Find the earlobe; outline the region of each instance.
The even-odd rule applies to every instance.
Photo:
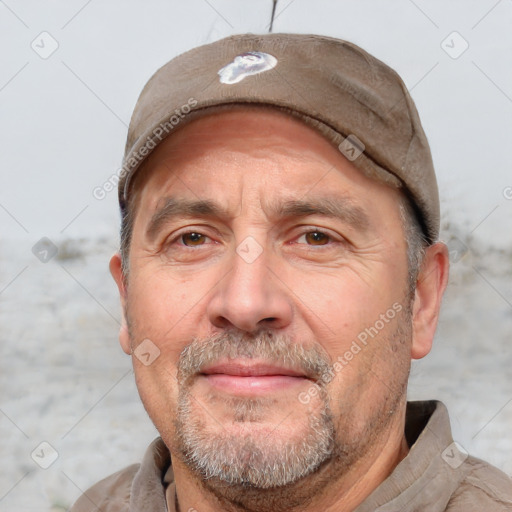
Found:
[[[126,310],[126,294],[127,294],[125,278],[122,266],[122,260],[120,254],[118,253],[112,256],[109,266],[111,274],[118,287],[120,298],[122,313],[121,325],[119,332],[119,340],[123,350],[126,354],[130,355],[132,351],[127,321],[125,312]]]
[[[119,341],[121,346],[123,350],[127,355],[131,355],[132,351],[131,342],[127,325],[124,313],[123,314],[122,321],[119,332]]]
[[[412,314],[413,336],[411,355],[412,359],[420,359],[424,357],[430,352],[438,320],[442,298],[448,281],[449,263],[448,249],[444,243],[439,242],[429,246],[426,250],[421,269],[417,280]]]

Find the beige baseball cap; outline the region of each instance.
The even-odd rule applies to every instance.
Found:
[[[119,185],[120,206],[125,209],[133,176],[147,157],[160,142],[191,120],[225,108],[250,105],[277,108],[299,118],[325,136],[357,167],[367,175],[404,189],[416,208],[427,239],[432,243],[438,239],[440,218],[438,188],[429,145],[414,104],[402,80],[394,70],[354,44],[326,36],[295,34],[246,34],[233,36],[191,50],[173,59],[158,70],[146,84],[137,102],[130,123]]]

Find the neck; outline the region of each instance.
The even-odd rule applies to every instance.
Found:
[[[173,510],[175,502],[179,503],[178,512],[198,511],[205,512],[246,512],[254,510],[260,512],[264,510],[290,512],[351,512],[367,498],[392,472],[399,463],[407,454],[409,450],[404,434],[405,420],[405,402],[399,414],[398,410],[390,425],[360,459],[340,473],[336,460],[329,461],[314,473],[283,489],[272,489],[258,490],[240,489],[240,494],[247,498],[248,494],[254,495],[254,500],[249,500],[255,505],[247,508],[247,501],[242,505],[233,500],[229,501],[218,497],[214,491],[192,474],[178,457],[172,457],[175,480],[176,496],[168,492],[167,499],[169,510]]]

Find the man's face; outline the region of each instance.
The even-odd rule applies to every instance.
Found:
[[[266,488],[289,484],[333,466],[341,473],[375,449],[382,432],[403,420],[405,393],[411,354],[411,330],[406,249],[396,190],[368,178],[322,137],[299,121],[280,113],[264,110],[240,110],[209,116],[190,123],[160,145],[147,162],[143,177],[135,183],[137,201],[126,287],[121,286],[129,329],[120,338],[127,353],[148,339],[161,353],[149,366],[134,356],[134,367],[140,396],[149,414],[176,459],[193,472],[210,478],[208,484],[222,493],[226,483]]]

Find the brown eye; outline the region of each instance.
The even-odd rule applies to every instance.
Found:
[[[187,246],[197,246],[202,245],[205,243],[206,237],[200,233],[194,232],[189,232],[191,233],[186,233],[181,236],[182,243]]]
[[[329,237],[325,234],[317,231],[313,231],[305,234],[305,239],[308,244],[313,245],[325,245],[329,242]]]

